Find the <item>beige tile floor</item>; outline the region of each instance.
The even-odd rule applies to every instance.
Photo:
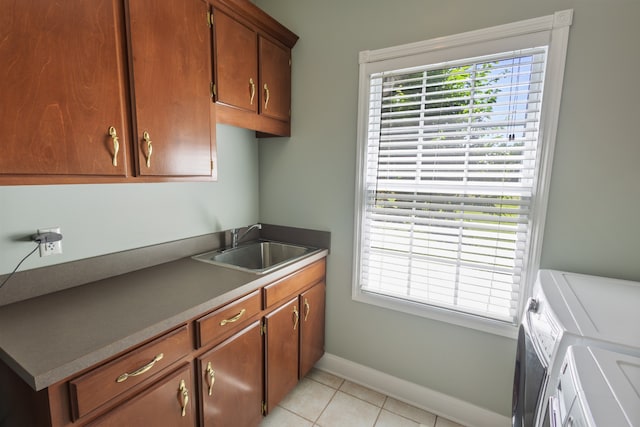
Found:
[[[313,369],[307,377],[303,378],[294,390],[263,420],[260,427],[428,427],[464,427],[458,424],[374,391],[320,370]]]

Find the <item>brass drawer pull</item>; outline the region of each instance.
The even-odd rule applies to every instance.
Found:
[[[143,140],[147,143],[147,148],[146,167],[149,168],[151,167],[151,158],[153,150],[152,141],[151,141],[149,133],[145,130],[143,133]]]
[[[255,88],[255,84],[252,78],[249,79],[250,89],[250,105],[253,105],[253,101],[255,96],[256,89]]]
[[[304,320],[306,323],[310,310],[310,306],[307,298],[305,298],[304,301],[305,313]]]
[[[293,312],[294,316],[294,322],[293,329],[296,330],[299,320],[299,313],[297,307],[298,306],[294,306]]]
[[[124,373],[117,378],[115,382],[120,383],[126,381],[130,377],[138,376],[150,370],[154,366],[156,362],[161,361],[164,356],[162,352],[153,358],[149,363],[134,371],[130,373]]]
[[[181,416],[184,417],[186,416],[186,411],[189,400],[189,392],[187,388],[184,380],[181,380],[179,387],[179,391],[181,399]]]
[[[119,150],[119,139],[116,130],[112,125],[108,130],[110,137],[112,138],[114,153],[113,152],[112,165],[117,168],[117,158]]]
[[[228,319],[225,319],[220,322],[220,326],[223,326],[227,324],[228,323],[232,323],[238,321],[243,315],[246,311],[247,310],[243,308],[238,314]]]
[[[206,370],[206,378],[208,386],[208,395],[212,397],[212,389],[214,385],[215,381],[215,372],[212,367],[211,362],[208,362]]]
[[[264,85],[265,96],[265,100],[264,109],[267,110],[270,97],[270,92],[266,83]]]

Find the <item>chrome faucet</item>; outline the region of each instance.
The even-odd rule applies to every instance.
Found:
[[[240,229],[238,228],[231,229],[231,235],[232,243],[231,247],[233,248],[237,247],[239,242],[251,231],[254,229],[261,229],[262,227],[261,223],[257,223],[248,227],[246,231],[241,235],[239,235],[239,233]]]

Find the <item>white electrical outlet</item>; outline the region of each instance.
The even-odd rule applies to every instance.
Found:
[[[40,257],[42,257],[57,254],[62,254],[62,240],[58,240],[60,241],[40,243],[39,248]],[[60,227],[53,228],[38,229],[38,233],[52,232],[61,234]]]

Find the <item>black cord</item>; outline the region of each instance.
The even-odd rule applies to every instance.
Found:
[[[16,272],[22,263],[30,256],[39,248],[39,244],[21,260],[15,268],[5,280],[0,284],[0,288],[2,288],[7,282]]]

